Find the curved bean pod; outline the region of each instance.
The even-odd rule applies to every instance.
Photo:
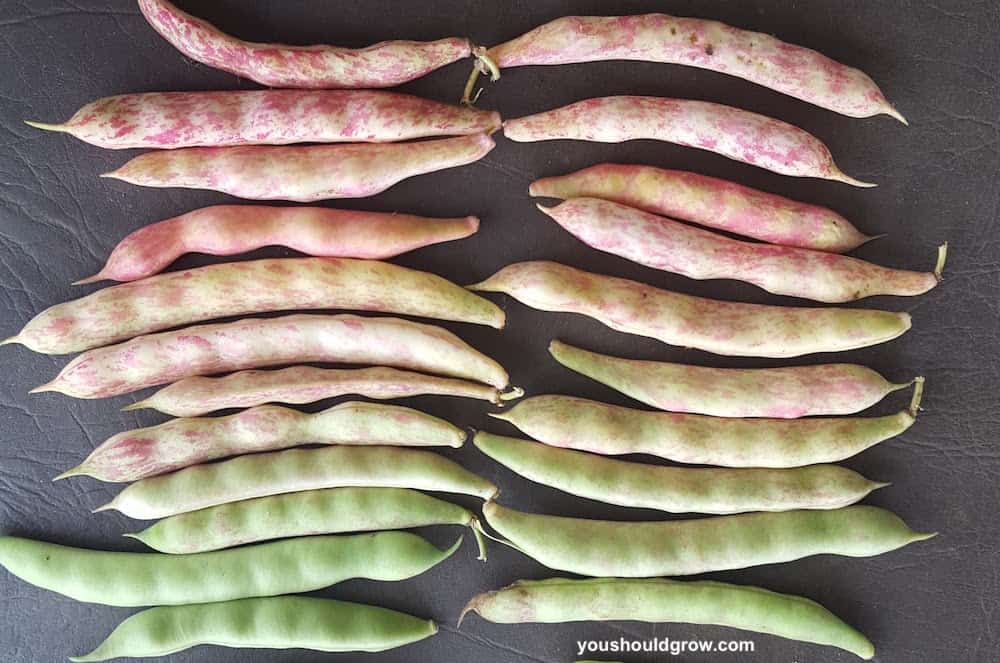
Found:
[[[76,357],[52,381],[34,389],[32,393],[52,391],[79,398],[98,398],[119,395],[193,376],[206,375],[258,367],[305,362],[380,364],[441,374],[482,382],[502,389],[509,383],[506,371],[496,362],[475,350],[449,331],[438,327],[395,318],[301,314],[267,319],[251,318],[228,323],[204,325],[139,337],[117,345],[91,350]]]
[[[791,419],[742,419],[637,410],[574,397],[553,395],[531,397],[520,402],[508,412],[490,415],[511,423],[526,434],[550,445],[606,455],[645,454],[683,463],[735,467],[785,468],[835,462],[851,457],[880,442],[901,434],[915,422],[920,396],[919,381],[911,408],[888,416]]]
[[[139,540],[156,551],[173,554],[190,554],[222,549],[270,539],[349,532],[405,529],[434,525],[459,525],[471,527],[477,520],[474,514],[465,508],[410,489],[358,487],[345,487],[304,491],[263,497],[224,504],[166,518],[137,533],[124,535]]]
[[[889,484],[870,481],[854,471],[834,465],[818,465],[788,469],[735,469],[666,467],[616,460],[600,456],[478,431],[474,438],[476,447],[496,461],[528,479],[577,496],[626,507],[646,508],[675,513],[731,514],[754,511],[786,511],[794,509],[835,509],[855,503],[873,491]]]
[[[242,456],[217,463],[190,467],[165,475],[141,480],[126,487],[110,502],[94,511],[115,510],[136,519],[151,520],[253,498],[324,488],[361,486],[403,488],[464,494],[490,499],[498,495],[498,488],[491,482],[467,470],[455,462],[431,452],[393,447],[335,446],[317,449],[298,449]]]
[[[847,219],[830,209],[796,201],[724,180],[691,172],[661,169],[650,166],[605,163],[564,175],[539,179],[531,183],[529,192],[531,196],[560,198],[593,197],[620,203],[652,213],[679,219],[776,244],[839,253],[850,251],[875,238],[861,233]]]
[[[461,218],[428,218],[404,214],[343,210],[313,207],[282,207],[251,205],[218,205],[199,209],[143,227],[127,236],[116,246],[103,268],[96,275],[75,282],[81,284],[103,280],[132,281],[157,274],[187,252],[224,256],[239,254],[267,246],[285,246],[309,255],[380,260],[433,244],[465,238],[477,232],[480,220],[473,216]]]
[[[359,535],[304,537],[228,550],[190,555],[112,552],[82,549],[8,536],[0,538],[0,564],[13,574],[31,584],[83,602],[117,606],[174,605],[215,602],[243,598],[313,591],[353,578],[364,578],[388,581],[402,580],[422,573],[448,558],[461,545],[461,539],[443,552],[417,535],[405,532],[379,532]]]
[[[214,26],[181,10],[166,0],[139,0],[139,8],[153,29],[184,55],[196,61],[270,87],[305,88],[369,88],[392,87],[423,76],[441,67],[469,56],[472,48],[466,39],[449,38],[428,42],[406,41],[385,41],[360,49],[351,49],[326,45],[296,46],[247,42],[224,33]]]
[[[919,533],[912,530],[897,515],[878,507],[858,505],[832,510],[808,510],[750,513],[699,519],[649,522],[621,522],[524,513],[489,502],[482,508],[487,523],[517,549],[547,567],[581,575],[600,577],[650,577],[689,575],[792,561],[819,554],[832,554],[853,557],[875,556],[933,537],[937,533]]]
[[[436,634],[438,628],[434,622],[380,607],[321,598],[283,596],[277,597],[245,599],[211,604],[154,607],[132,616],[123,622],[91,654],[69,658],[75,663],[102,661],[122,657],[146,657],[163,656],[205,644],[244,648],[283,649],[304,649],[327,652],[365,651],[370,652],[383,651],[419,641]]]
[[[802,597],[778,593],[755,587],[708,581],[679,581],[662,578],[643,579],[596,578],[578,580],[553,578],[545,580],[521,580],[503,589],[476,595],[462,613],[475,612],[488,621],[499,623],[557,623],[581,621],[635,621],[659,623],[671,622],[719,625],[806,642],[840,647],[865,659],[874,657],[874,647],[868,639],[817,603]]]
[[[162,474],[219,458],[263,451],[273,451],[306,444],[347,445],[434,446],[460,447],[465,442],[465,432],[446,421],[419,411],[399,406],[361,402],[345,402],[314,414],[309,414],[278,406],[261,406],[223,417],[173,419],[157,426],[126,431],[111,437],[97,447],[80,465],[57,476],[56,480],[74,476],[88,476],[107,482],[128,482]]]
[[[137,282],[125,283],[105,288],[83,298],[51,306],[28,322],[19,334],[3,342],[23,344],[33,350],[49,354],[84,351],[164,329],[215,318],[283,310],[342,309],[397,313],[489,325],[498,329],[503,327],[505,315],[496,305],[439,276],[384,262],[341,258],[280,258],[217,264],[153,276]]]
[[[506,293],[524,304],[540,310],[582,314],[595,319],[615,330],[656,339],[668,344],[694,348],[724,355],[780,358],[861,348],[891,340],[905,333],[911,326],[909,313],[859,309],[781,307],[714,300],[675,293],[630,280],[591,273],[551,261],[529,261],[508,265],[486,280],[468,287],[474,290]]]
[[[505,402],[524,396],[521,388],[502,390],[482,384],[383,367],[356,369],[331,369],[306,366],[296,366],[284,369],[261,371],[253,370],[237,372],[223,377],[197,377],[187,378],[161,389],[148,398],[121,408],[125,411],[149,408],[178,417],[192,417],[230,408],[247,408],[272,402],[304,404],[344,395],[354,394],[374,399],[396,399],[428,394],[480,399],[502,406]]]
[[[288,146],[198,147],[148,152],[135,158],[116,170],[100,176],[143,186],[165,188],[174,187],[212,190],[247,199],[307,202],[337,198],[357,198],[375,195],[410,177],[469,164],[482,158],[495,147],[494,141],[485,133],[453,138],[446,138],[409,143]]]
[[[795,126],[779,120],[726,105],[701,101],[642,96],[614,96],[588,99],[556,109],[503,122],[504,132],[511,141],[526,142],[566,139],[613,143],[639,139],[658,140],[714,152],[730,158],[788,176],[824,178],[862,187],[877,186],[848,177],[835,164],[828,148],[815,136]]]
[[[592,248],[619,256],[646,266],[696,279],[734,279],[753,284],[771,293],[808,299],[828,303],[841,303],[878,295],[915,296],[929,291],[939,283],[945,260],[947,243],[939,247],[938,260],[933,272],[919,272],[885,267],[855,258],[827,252],[738,240],[613,202],[592,198],[573,198],[553,207],[536,206],[571,234]]]
[[[892,383],[873,370],[857,364],[830,364],[756,369],[716,368],[665,362],[626,359],[585,350],[554,339],[549,346],[549,352],[560,364],[650,406],[666,411],[703,414],[722,417],[796,418],[813,415],[842,415],[858,412],[875,404],[891,393],[923,381],[920,377],[905,383]]]
[[[491,133],[501,126],[499,113],[451,105],[393,92],[366,90],[307,91],[274,89],[212,92],[156,92],[105,97],[85,105],[65,123],[55,124],[26,121],[32,127],[69,134],[85,142],[108,149],[210,147],[249,145],[283,145],[297,143],[392,142],[427,137]]]

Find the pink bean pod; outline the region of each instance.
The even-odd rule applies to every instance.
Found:
[[[462,218],[429,218],[405,214],[342,210],[314,207],[280,207],[253,205],[220,205],[198,209],[142,228],[130,234],[117,245],[99,274],[75,282],[81,284],[104,280],[133,281],[157,274],[187,252],[226,256],[247,252],[267,246],[285,246],[309,255],[380,260],[433,244],[465,238],[477,232],[480,220],[472,215]]]
[[[829,150],[818,138],[791,124],[737,108],[709,102],[644,96],[615,96],[587,99],[556,109],[504,122],[504,133],[511,141],[524,142],[567,139],[613,143],[639,139],[653,139],[709,151],[781,174],[796,177],[813,177],[839,181],[861,187],[876,186],[847,176],[835,164]]]
[[[613,201],[659,215],[675,218],[776,244],[839,253],[849,252],[873,238],[862,234],[844,217],[830,209],[799,202],[720,179],[684,171],[662,169],[649,166],[605,163],[565,175],[538,179],[529,186],[531,196],[566,199],[580,197],[590,197]]]
[[[85,142],[108,149],[146,148],[165,149],[206,146],[279,145],[299,143],[391,142],[430,137],[491,133],[501,127],[499,113],[451,105],[398,93],[368,90],[256,90],[250,91],[194,92],[160,92],[120,95],[99,99],[84,106],[62,125],[27,121],[29,125],[40,129],[67,133]]]
[[[769,292],[829,303],[841,303],[877,295],[915,296],[929,291],[940,281],[946,255],[947,243],[939,248],[938,261],[933,272],[920,272],[883,267],[852,257],[807,249],[741,241],[610,201],[593,198],[574,198],[550,208],[538,205],[539,209],[587,245],[649,267],[698,279],[734,279],[754,284]]]
[[[845,415],[859,412],[877,403],[890,393],[907,388],[921,378],[905,383],[892,383],[876,372],[863,366],[845,363],[756,369],[716,368],[656,361],[626,359],[585,350],[554,339],[549,346],[550,355],[560,364],[622,393],[640,402],[665,411],[735,418],[794,418],[823,415]]]
[[[531,65],[552,65],[611,60],[634,60],[685,65],[732,75],[829,110],[851,117],[869,117],[885,113],[906,124],[902,115],[890,105],[877,85],[862,71],[837,62],[813,50],[783,42],[770,35],[736,28],[716,21],[656,14],[626,16],[571,16],[559,18],[536,28],[515,39],[489,49],[486,55],[497,68]]]
[[[395,318],[346,315],[313,315],[299,314],[269,319],[248,318],[234,322],[204,325],[139,337],[120,344],[88,351],[73,359],[52,381],[34,389],[32,393],[53,391],[77,398],[99,398],[120,395],[189,377],[222,373],[252,368],[310,362],[385,365],[481,382],[503,390],[508,384],[508,374],[499,364],[474,349],[452,333],[439,327]]]
[[[895,339],[911,327],[910,314],[876,310],[836,308],[796,308],[721,301],[674,293],[634,281],[592,273],[549,261],[529,261],[509,265],[484,281],[468,287],[474,290],[505,293],[538,310],[583,314],[617,331],[653,338],[668,344],[693,348],[724,355],[782,358],[821,352],[833,352],[865,347]]]
[[[496,305],[439,276],[383,262],[340,258],[303,258],[295,259],[271,259],[217,264],[159,275],[102,289],[86,297],[55,305],[35,316],[17,335],[1,343],[20,343],[35,351],[52,355],[87,350],[152,332],[195,322],[244,314],[291,310],[328,309],[362,310],[395,313],[503,327],[505,315]]]
[[[284,449],[307,444],[340,445],[429,446],[461,447],[466,437],[465,432],[446,421],[413,409],[397,406],[359,402],[346,402],[311,415],[279,406],[261,406],[223,417],[173,419],[160,425],[122,432],[104,441],[79,465],[57,476],[55,480],[76,476],[88,476],[105,482],[128,482],[162,474],[224,457]]]
[[[139,0],[139,9],[156,32],[187,57],[207,65],[271,87],[306,88],[369,88],[392,87],[423,76],[441,67],[469,56],[471,47],[466,39],[448,38],[430,42],[402,41],[384,41],[362,49],[351,49],[325,45],[295,46],[246,42],[226,34],[207,22],[182,11],[166,0]]]
[[[307,202],[336,198],[357,198],[375,195],[410,177],[469,164],[482,158],[494,148],[495,142],[485,133],[467,136],[423,141],[413,143],[286,146],[203,147],[151,152],[136,157],[117,170],[100,175],[142,186],[165,188],[173,187],[214,190],[247,199]]]
[[[357,395],[373,399],[393,399],[424,395],[439,395],[479,399],[498,405],[523,396],[521,388],[502,390],[487,385],[384,367],[341,369],[296,366],[283,369],[261,371],[257,370],[243,371],[220,377],[195,377],[187,378],[161,389],[148,398],[125,407],[125,411],[149,408],[177,417],[194,417],[225,409],[250,407],[271,403],[304,404],[345,395]]]

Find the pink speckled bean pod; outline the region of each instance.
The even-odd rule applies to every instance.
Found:
[[[429,245],[468,237],[479,230],[479,218],[472,216],[461,218],[429,218],[403,214],[331,209],[315,207],[282,207],[251,205],[219,205],[199,209],[146,226],[130,234],[116,246],[102,270],[96,275],[75,282],[81,284],[102,280],[133,281],[156,274],[186,253],[203,253],[213,255],[233,255],[272,245],[288,247],[312,256],[372,259],[385,259]]]
[[[504,391],[487,385],[384,367],[353,369],[338,369],[297,366],[278,370],[258,371],[242,371],[222,377],[194,377],[185,379],[163,388],[148,398],[127,406],[123,410],[150,408],[177,417],[194,417],[225,409],[250,407],[270,403],[304,404],[344,395],[354,394],[373,399],[396,399],[428,394],[479,399],[500,405],[523,395],[523,390],[516,388]]]
[[[268,319],[250,318],[234,322],[205,325],[140,337],[124,343],[88,351],[75,358],[52,381],[35,389],[32,393],[52,391],[79,398],[99,398],[119,395],[193,376],[208,375],[252,368],[309,362],[386,365],[482,382],[503,390],[508,384],[508,374],[499,364],[474,349],[452,333],[439,327],[386,317],[362,317],[354,315],[313,315],[300,314]]]
[[[337,198],[357,198],[375,195],[410,177],[469,164],[480,159],[493,149],[495,142],[486,133],[410,143],[294,146],[201,147],[154,151],[136,157],[117,170],[101,175],[142,186],[165,188],[173,187],[214,190],[247,199],[307,202]]]
[[[166,0],[138,0],[139,9],[153,28],[165,39],[187,57],[212,67],[226,71],[271,87],[308,88],[372,88],[396,86],[425,75],[441,67],[469,56],[471,46],[466,39],[448,38],[430,42],[402,41],[385,41],[358,50],[325,45],[295,46],[246,42],[226,34],[207,22],[182,11]]]
[[[696,279],[734,279],[754,284],[769,292],[829,303],[841,303],[877,295],[915,296],[930,291],[940,280],[946,254],[946,244],[939,248],[938,262],[933,272],[920,272],[888,268],[847,256],[807,249],[741,241],[610,201],[593,198],[573,198],[551,208],[537,207],[577,238],[593,248],[619,256],[646,266]]]
[[[605,163],[565,175],[538,179],[529,186],[531,196],[559,198],[591,197],[609,200],[657,214],[683,220],[776,244],[840,253],[851,251],[873,238],[858,231],[847,219],[830,209],[799,202],[720,179],[684,171],[662,169],[649,166]]]
[[[522,142],[568,139],[613,143],[639,139],[653,139],[715,152],[729,158],[789,176],[830,179],[862,187],[876,186],[847,176],[835,164],[829,150],[818,138],[791,124],[737,108],[708,102],[645,96],[616,96],[587,99],[556,109],[504,122],[504,133],[511,140]]]
[[[863,366],[845,363],[758,369],[719,368],[664,362],[628,359],[588,351],[554,339],[549,346],[551,356],[562,365],[650,406],[666,411],[738,418],[797,418],[816,415],[844,415],[859,412],[877,403],[890,393],[907,388],[921,378],[905,383],[892,383],[876,372]]]
[[[536,28],[515,39],[489,49],[486,55],[499,68],[533,65],[552,65],[611,60],[635,60],[685,65],[733,75],[826,109],[851,117],[868,117],[886,113],[904,123],[906,119],[889,104],[876,84],[862,71],[837,62],[813,50],[783,42],[770,35],[736,28],[716,21],[656,14],[626,16],[571,16],[559,18]]]
[[[384,262],[341,258],[303,258],[295,259],[273,259],[217,264],[159,275],[102,289],[88,296],[50,307],[31,319],[18,335],[1,343],[20,343],[40,353],[59,354],[86,350],[145,334],[194,322],[244,314],[288,310],[325,309],[367,310],[483,324],[502,329],[505,315],[496,305],[438,276]]]
[[[592,273],[549,261],[529,261],[509,265],[484,281],[468,287],[474,290],[505,293],[536,309],[586,315],[618,331],[654,338],[668,344],[694,348],[723,355],[766,357],[792,357],[812,353],[842,351],[886,342],[903,334],[911,325],[910,314],[876,310],[833,308],[796,308],[721,301],[674,293],[634,281]]]
[[[306,444],[343,445],[436,446],[460,447],[465,442],[465,432],[446,421],[413,409],[397,406],[359,402],[345,402],[317,413],[308,414],[284,407],[266,405],[223,417],[174,419],[160,425],[122,432],[104,441],[79,465],[56,477],[89,476],[106,482],[125,482],[138,480],[224,457],[266,451],[273,451]]]
[[[147,148],[169,149],[204,146],[281,145],[296,143],[389,142],[428,137],[491,133],[501,127],[499,113],[450,105],[409,95],[384,91],[362,90],[311,91],[305,90],[255,90],[211,92],[160,92],[120,95],[99,99],[84,106],[62,125],[27,121],[28,125],[41,129],[67,133],[85,142],[108,149]]]

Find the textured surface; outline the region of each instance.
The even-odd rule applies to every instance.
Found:
[[[338,202],[335,206],[438,216],[481,215],[481,233],[458,243],[432,246],[395,261],[463,283],[475,282],[514,260],[551,259],[688,293],[751,302],[792,303],[749,286],[720,281],[697,282],[653,271],[587,248],[537,211],[526,192],[529,181],[606,161],[633,162],[706,173],[835,209],[869,234],[889,233],[855,254],[896,267],[925,270],[936,245],[947,239],[953,248],[944,284],[916,299],[872,298],[861,305],[911,311],[914,329],[892,343],[850,353],[810,356],[803,362],[850,361],[870,366],[895,382],[923,372],[928,379],[922,418],[904,435],[845,463],[873,479],[894,482],[865,501],[895,510],[916,529],[942,531],[938,538],[872,559],[815,558],[710,576],[814,598],[872,639],[883,662],[993,661],[1000,644],[996,605],[1000,594],[998,417],[993,411],[1000,375],[994,360],[998,345],[1000,110],[1000,11],[993,1],[885,2],[798,0],[729,3],[677,0],[669,12],[714,18],[811,47],[869,73],[912,124],[908,129],[888,117],[854,121],[724,75],[667,65],[622,63],[510,70],[483,94],[479,105],[513,118],[599,95],[639,94],[691,98],[735,105],[796,124],[826,141],[846,172],[881,185],[871,190],[775,175],[698,150],[645,141],[613,145],[556,142],[518,145],[498,136],[496,149],[476,164],[406,181],[372,199]],[[127,92],[255,88],[253,84],[187,61],[145,25],[133,0],[6,0],[0,4],[0,129],[0,302],[5,336],[47,306],[94,290],[68,284],[97,270],[120,238],[147,223],[232,198],[209,192],[147,189],[96,178],[138,152],[110,152],[23,126],[21,118],[58,122],[97,97]],[[97,443],[116,432],[165,420],[154,412],[119,413],[117,409],[139,396],[80,402],[55,394],[28,396],[26,390],[53,377],[66,360],[5,346],[0,384],[0,531],[69,544],[120,550],[143,549],[119,536],[139,525],[115,513],[88,514],[118,490],[84,478],[51,484],[49,478],[81,461]],[[857,661],[847,653],[719,628],[645,624],[496,626],[471,615],[457,633],[454,622],[468,597],[519,578],[552,575],[517,553],[495,545],[484,567],[469,541],[454,557],[422,576],[400,584],[349,582],[321,595],[372,603],[439,620],[443,630],[435,637],[376,658],[389,663],[420,660],[561,663],[574,660],[578,638],[752,638],[757,654],[689,654],[676,659],[694,662]],[[423,3],[286,1],[177,3],[240,37],[296,43],[332,42],[357,47],[388,38],[434,39],[446,34],[467,35],[478,43],[498,44],[561,14],[609,11],[599,0]],[[492,297],[509,312],[504,332],[462,324],[444,325],[505,364],[514,382],[534,393],[568,393],[627,405],[627,399],[552,362],[545,349],[553,336],[604,353],[723,366],[776,366],[787,361],[720,358],[617,333],[583,317],[536,312],[501,296]],[[25,585],[0,571],[0,658],[21,663],[45,663],[90,650],[132,611],[83,605]],[[507,505],[532,511],[613,518],[654,519],[658,513],[599,505],[529,484],[468,447],[442,453],[499,482]],[[402,402],[462,424],[514,435],[514,428],[488,418],[481,402],[422,396]],[[352,655],[197,649],[172,657],[180,663],[357,660]],[[469,69],[458,63],[401,89],[447,102],[457,100]],[[615,2],[621,12],[664,11],[664,2]],[[892,413],[906,405],[907,393],[891,395],[870,413]],[[588,657],[662,662],[666,655],[599,656]],[[439,546],[449,544],[453,529],[427,532]],[[284,250],[265,250],[255,257],[291,255]],[[178,267],[217,260],[187,257]]]

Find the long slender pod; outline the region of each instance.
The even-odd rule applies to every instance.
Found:
[[[111,482],[134,481],[220,458],[264,451],[273,451],[306,444],[319,444],[460,447],[466,438],[465,432],[446,421],[419,411],[399,406],[361,402],[345,402],[312,415],[279,406],[262,406],[224,417],[190,418],[175,419],[156,426],[132,430],[117,434],[99,445],[81,464],[57,477],[88,476]]]
[[[901,434],[915,422],[921,391],[918,381],[910,409],[882,417],[820,417],[801,419],[745,419],[637,410],[569,396],[547,395],[525,399],[506,412],[490,415],[511,423],[526,434],[549,445],[607,455],[642,454],[665,458],[676,462],[731,467],[785,468],[836,462],[851,457],[880,442]]]
[[[347,315],[311,315],[300,314],[268,319],[250,318],[233,322],[204,325],[139,337],[124,343],[88,351],[76,357],[51,381],[34,389],[32,393],[52,391],[79,398],[100,398],[124,394],[148,387],[175,382],[184,378],[261,367],[307,362],[387,365],[481,382],[502,389],[508,385],[508,375],[499,364],[474,349],[452,333],[439,327],[394,318]]]
[[[224,256],[235,255],[268,246],[283,246],[314,256],[382,260],[433,244],[465,238],[477,232],[480,220],[473,216],[461,218],[428,218],[404,214],[332,209],[315,207],[287,207],[252,205],[218,205],[199,209],[143,227],[127,236],[115,247],[103,268],[95,275],[75,282],[81,284],[102,280],[133,281],[157,274],[187,252]]]
[[[473,440],[477,448],[498,462],[528,479],[574,495],[621,506],[653,509],[675,513],[729,514],[753,511],[784,511],[796,509],[835,509],[855,503],[874,490],[888,484],[870,481],[853,471],[834,465],[822,465],[785,469],[761,469],[677,468],[622,461],[601,456],[483,432],[478,432]]]
[[[616,96],[587,99],[557,109],[504,121],[504,135],[518,143],[564,139],[614,143],[640,139],[658,140],[714,152],[730,158],[788,176],[830,179],[861,187],[876,186],[847,176],[835,164],[828,148],[815,136],[795,126],[773,118],[717,103],[647,96]]]
[[[844,217],[830,209],[796,201],[724,180],[686,171],[662,169],[650,166],[604,163],[565,175],[542,178],[531,183],[529,191],[532,196],[567,199],[581,197],[590,197],[613,201],[652,213],[679,219],[776,244],[839,253],[849,252],[873,238],[860,232]]]
[[[940,246],[938,260],[933,272],[919,272],[885,267],[855,258],[821,251],[738,240],[610,201],[593,198],[573,198],[553,207],[537,207],[573,235],[592,248],[610,253],[649,267],[698,279],[734,279],[754,284],[769,292],[829,303],[841,303],[878,295],[915,296],[929,291],[940,281],[946,255],[947,244]]]
[[[448,558],[460,545],[461,539],[443,552],[417,535],[405,532],[377,532],[357,535],[304,537],[228,550],[191,555],[109,552],[76,548],[15,537],[0,537],[0,565],[26,582],[83,602],[117,606],[180,605],[313,591],[353,578],[364,578],[387,581],[402,580],[422,573]]]
[[[498,489],[493,483],[467,470],[455,462],[431,452],[397,447],[332,446],[318,449],[295,449],[238,457],[217,463],[189,467],[173,473],[141,480],[126,487],[113,500],[95,511],[114,509],[136,519],[157,519],[237,501],[287,493],[325,488],[357,486],[403,488],[464,494],[490,499],[497,495]]]
[[[149,152],[135,158],[116,170],[102,175],[141,186],[190,188],[218,191],[245,199],[308,202],[338,198],[357,198],[375,195],[410,177],[469,164],[482,158],[496,146],[486,133],[407,143],[286,146],[197,147]]]
[[[474,323],[503,328],[505,315],[496,305],[439,276],[384,262],[341,258],[279,258],[216,264],[153,276],[143,280],[111,286],[79,299],[55,305],[36,315],[16,336],[6,340],[10,343],[20,343],[40,353],[55,354],[83,351],[154,332],[195,322],[245,314],[287,310],[336,309],[378,311]]]
[[[813,415],[844,415],[861,411],[877,403],[890,393],[909,387],[923,378],[903,383],[891,383],[875,371],[860,365],[843,363],[756,369],[718,368],[654,361],[629,359],[592,352],[554,339],[549,346],[550,355],[562,365],[614,389],[640,402],[662,410],[726,417],[796,418]]]
[[[874,657],[874,647],[866,637],[814,601],[802,597],[778,593],[755,587],[708,581],[680,581],[661,578],[648,579],[595,578],[578,580],[553,578],[544,580],[520,580],[505,588],[477,595],[468,603],[463,613],[475,612],[488,621],[506,624],[531,623],[558,623],[582,621],[634,621],[658,623],[687,623],[724,626],[806,642],[840,647],[865,659]]]
[[[536,309],[587,315],[618,331],[654,338],[668,344],[689,347],[724,355],[767,357],[793,357],[811,353],[840,351],[865,347],[894,339],[907,331],[911,324],[909,313],[858,309],[781,307],[715,300],[674,293],[631,280],[591,273],[551,261],[529,261],[509,265],[484,281],[468,287],[474,290],[505,293]]]
[[[299,46],[247,42],[224,33],[214,26],[181,10],[166,0],[138,0],[139,9],[153,29],[184,55],[196,61],[275,88],[369,88],[392,87],[423,76],[441,67],[469,56],[472,48],[467,40],[462,38],[448,38],[427,42],[394,40],[381,42],[358,50],[326,45]]]
[[[832,510],[806,510],[750,513],[699,519],[644,522],[594,520],[525,513],[489,502],[482,508],[487,523],[519,550],[549,568],[594,577],[651,577],[689,575],[792,561],[819,554],[865,557],[880,555],[936,535],[912,531],[897,515],[878,507],[858,505]]]

